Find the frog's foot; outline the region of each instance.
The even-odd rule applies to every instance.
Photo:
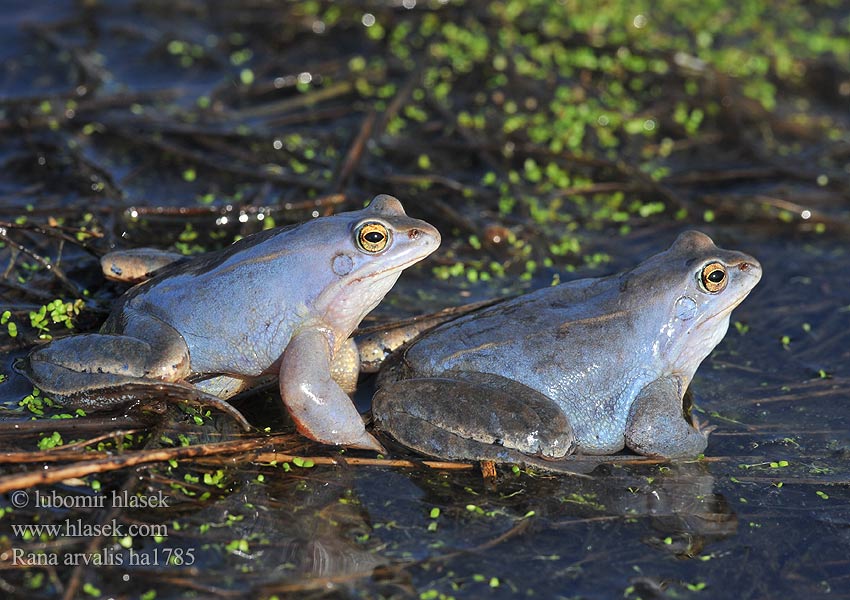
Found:
[[[365,373],[375,373],[379,371],[381,366],[390,355],[422,334],[442,324],[474,311],[490,306],[504,299],[502,298],[495,299],[447,308],[435,313],[421,315],[384,325],[379,325],[359,328],[356,332],[356,347],[359,353],[360,370]]]
[[[179,382],[149,382],[142,384],[137,383],[126,386],[122,393],[126,394],[130,391],[136,389],[140,393],[144,393],[149,397],[152,391],[156,392],[156,399],[162,399],[179,404],[191,404],[203,407],[209,407],[224,413],[229,416],[245,431],[251,431],[253,428],[244,416],[233,405],[219,397],[208,393],[194,386]]]
[[[133,249],[113,251],[106,254],[101,258],[101,265],[104,276],[109,279],[130,283],[138,283],[151,278],[156,271],[171,264],[188,259],[184,255],[152,248],[137,248]]]
[[[401,443],[425,454],[449,459],[490,460],[501,462],[524,462],[528,455],[554,459],[561,458],[574,451],[575,438],[567,417],[551,399],[520,383],[494,375],[457,373],[458,379],[438,378],[421,378],[396,381],[380,387],[373,400],[373,417],[378,428],[389,433]]]
[[[279,379],[281,396],[301,434],[318,442],[384,452],[383,446],[366,430],[362,419],[347,394],[331,376],[331,348],[327,332],[311,328],[298,333],[290,341],[281,360]]]
[[[193,387],[208,395],[216,397],[220,399],[230,399],[237,395],[248,391],[253,387],[263,384],[263,378],[245,377],[240,377],[228,375],[217,375],[188,379]]]
[[[151,344],[133,337],[108,334],[83,334],[55,340],[46,346],[34,350],[19,366],[19,370],[37,386],[61,404],[93,410],[109,408],[124,403],[128,400],[122,393],[102,394],[105,389],[120,390],[122,386],[137,383],[149,383],[153,380],[174,381],[184,378],[189,372],[188,350],[182,353],[176,351],[169,354],[172,360],[163,361],[159,356],[160,347],[155,351]]]
[[[708,421],[702,421],[693,415],[691,418],[692,424],[694,429],[701,434],[707,439],[710,434],[718,428],[714,425],[708,425]]]
[[[643,389],[632,404],[626,426],[625,436],[626,446],[639,454],[669,458],[693,458],[703,452],[707,446],[707,436],[714,429],[710,427],[703,428],[697,420],[693,426],[682,415],[682,396],[678,380],[669,377],[654,381]]]

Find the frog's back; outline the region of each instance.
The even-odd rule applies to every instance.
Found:
[[[302,241],[314,238],[304,229],[317,227],[317,221],[297,227],[266,231],[244,239],[224,249],[167,269],[150,281],[138,286],[125,296],[122,305],[112,314],[119,315],[127,309],[134,309],[161,319],[179,332],[188,345],[194,372],[215,372],[259,375],[278,359],[295,329],[313,316],[310,308],[316,295],[323,289],[327,275],[316,263],[315,249]]]
[[[598,279],[585,279],[546,288],[471,314],[441,326],[414,344],[407,352],[406,359],[416,371],[432,375],[451,370],[492,372],[519,380],[545,393],[551,393],[553,375],[560,379],[577,365],[593,364],[597,355],[606,362],[613,349],[623,344],[620,338],[628,335],[628,330],[634,327],[632,312],[619,293],[620,280],[617,276]]]

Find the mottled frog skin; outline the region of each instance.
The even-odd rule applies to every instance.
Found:
[[[630,271],[618,275],[569,282],[496,304],[436,327],[393,356],[382,369],[372,409],[377,428],[386,431],[402,443],[424,453],[447,458],[521,461],[523,455],[557,459],[571,454],[610,455],[626,447],[642,455],[666,457],[693,457],[705,451],[709,431],[691,423],[683,413],[683,396],[697,368],[727,332],[731,311],[746,297],[762,276],[759,262],[744,253],[718,249],[707,235],[691,231],[681,234],[669,249],[649,258]]]
[[[191,259],[165,258],[166,266],[155,272],[153,277],[129,290],[118,302],[99,333],[66,337],[32,352],[21,369],[35,384],[63,404],[95,409],[121,398],[121,387],[152,381],[181,382],[192,379],[198,388],[221,397],[231,396],[260,376],[279,373],[281,395],[300,432],[316,441],[381,450],[380,444],[364,429],[363,422],[347,395],[330,374],[344,356],[348,377],[357,375],[357,365],[351,362],[353,342],[348,338],[364,316],[376,306],[395,283],[403,269],[428,256],[440,245],[440,234],[427,222],[407,217],[398,199],[380,194],[364,209],[316,219],[293,227],[273,229],[249,236],[222,250]],[[104,267],[114,275],[124,272],[114,256]]]

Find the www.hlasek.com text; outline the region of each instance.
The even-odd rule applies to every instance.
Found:
[[[166,524],[158,523],[149,524],[141,523],[123,524],[114,519],[106,523],[88,523],[79,519],[66,519],[62,522],[56,523],[11,524],[12,529],[16,536],[22,539],[38,539],[43,535],[53,538],[114,536],[119,537],[168,537],[168,529]]]

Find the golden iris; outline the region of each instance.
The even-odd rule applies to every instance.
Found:
[[[359,227],[356,232],[356,238],[357,246],[362,250],[369,253],[377,253],[383,251],[388,244],[390,235],[385,225],[378,222],[366,222]]]
[[[701,282],[704,288],[709,292],[715,293],[721,291],[726,287],[728,280],[727,272],[725,266],[718,262],[712,262],[703,267],[701,274]]]

